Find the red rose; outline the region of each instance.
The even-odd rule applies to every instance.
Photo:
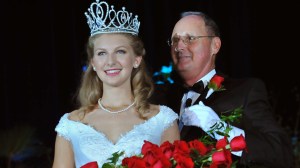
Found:
[[[144,155],[149,151],[150,151],[154,148],[159,148],[158,145],[157,145],[145,140],[143,146],[142,145],[142,149],[141,153]]]
[[[145,161],[147,167],[155,168],[170,167],[171,167],[171,162],[170,164],[169,158],[166,157],[159,148],[155,148],[157,149],[153,149],[153,151],[149,151],[143,156],[143,160]]]
[[[225,137],[217,141],[216,145],[216,149],[220,149],[225,148],[228,143],[227,138]]]
[[[223,80],[224,82],[224,78],[222,76],[214,75],[210,81],[208,85],[209,88],[214,90],[215,91],[225,90],[224,89],[222,85]]]
[[[178,155],[174,156],[174,158],[176,162],[177,163],[175,168],[194,168],[194,164],[193,160],[189,157],[187,157],[183,155]]]
[[[158,146],[158,145],[152,143],[148,141],[143,141],[145,142],[142,148],[143,159],[146,165],[146,167],[156,168],[166,167],[170,167],[171,165],[169,158],[166,157],[163,152]]]
[[[222,165],[223,166],[227,166],[228,168],[230,167],[232,163],[231,152],[228,150],[221,150],[223,151],[218,151],[212,154],[212,163],[210,167],[212,168],[217,167]]]
[[[164,157],[162,157],[158,159],[156,163],[152,165],[148,165],[147,167],[156,168],[171,168],[172,166],[171,162],[167,159]]]
[[[202,156],[206,154],[208,152],[208,148],[204,145],[204,143],[196,139],[195,140],[188,142],[188,146],[189,145],[191,149],[194,149],[200,153],[201,156],[202,154]]]
[[[239,136],[237,136],[232,139],[230,143],[230,147],[232,151],[238,151],[242,150],[246,148],[246,144],[244,136],[242,134]]]
[[[151,147],[152,148],[148,148],[149,150],[146,151],[146,150],[142,152],[143,156],[144,154],[143,159],[147,164],[148,165],[153,165],[155,164],[162,153],[159,148],[158,146],[153,144]]]
[[[98,168],[98,165],[96,161],[92,162],[90,162],[80,167],[81,168]]]
[[[221,84],[224,80],[224,78],[220,76],[216,75],[215,74],[211,80],[212,84],[213,82],[217,87],[218,88],[222,87],[221,86]]]
[[[174,144],[174,151],[173,155],[175,158],[175,155],[182,155],[186,157],[189,157],[190,151],[190,150],[186,141],[179,140],[175,140],[173,144]]]
[[[164,143],[160,145],[160,148],[163,153],[166,157],[166,158],[170,159],[173,155],[174,147],[175,146],[168,141],[164,142]]]
[[[126,166],[130,168],[145,168],[146,166],[146,164],[142,158],[135,156],[131,156],[133,157],[125,158],[122,160],[122,166]]]

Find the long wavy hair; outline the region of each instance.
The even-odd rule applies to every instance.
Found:
[[[133,49],[134,53],[138,56],[142,56],[142,60],[138,68],[133,68],[131,76],[131,87],[133,96],[136,103],[136,108],[141,118],[146,118],[149,111],[150,106],[149,99],[153,92],[154,87],[152,79],[149,75],[145,64],[144,59],[146,52],[142,40],[137,36],[132,35],[127,33],[118,33],[126,36],[130,40],[130,44]],[[94,42],[97,37],[101,36],[101,34],[97,35],[91,36],[88,40],[86,48],[88,58],[87,61],[88,67],[86,71],[82,75],[81,84],[78,92],[77,99],[80,107],[80,111],[83,111],[85,114],[93,110],[97,105],[98,99],[102,97],[103,91],[103,82],[99,78],[95,72],[90,65],[91,60],[94,54]]]

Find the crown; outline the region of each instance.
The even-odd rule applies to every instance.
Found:
[[[104,1],[96,0],[96,2],[93,2],[88,9],[88,12],[84,12],[87,18],[87,22],[89,26],[91,36],[101,33],[119,33],[117,32],[126,33],[130,33],[134,35],[138,35],[140,23],[138,20],[138,16],[133,17],[132,14],[125,11],[125,7],[122,7],[122,10],[116,12],[113,5],[112,4],[110,9],[109,5]]]

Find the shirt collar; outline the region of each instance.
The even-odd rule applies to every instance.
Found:
[[[203,81],[204,85],[205,88],[206,86],[211,79],[216,73],[216,70],[214,69],[212,70],[200,79],[197,81],[197,82],[201,80]]]

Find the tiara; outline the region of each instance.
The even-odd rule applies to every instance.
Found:
[[[91,36],[102,33],[130,33],[134,35],[138,35],[140,23],[138,20],[138,16],[136,14],[134,18],[133,19],[132,13],[127,13],[129,12],[125,11],[125,7],[122,7],[122,10],[116,12],[113,5],[112,4],[110,9],[109,5],[104,1],[96,0],[96,2],[93,2],[88,9],[88,12],[84,12],[87,18],[87,22],[89,26]]]

